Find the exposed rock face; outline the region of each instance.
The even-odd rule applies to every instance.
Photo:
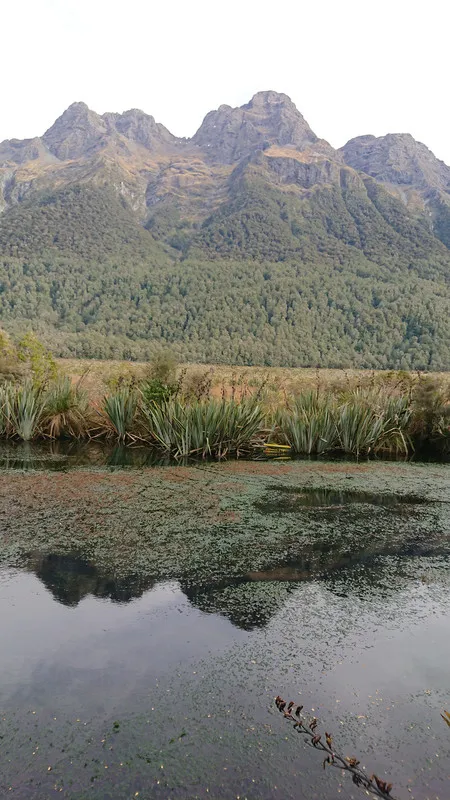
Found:
[[[318,139],[288,96],[271,91],[257,93],[248,104],[238,108],[223,105],[216,111],[210,111],[192,140],[194,144],[207,150],[210,158],[224,164],[230,164],[248,156],[257,149],[265,149],[271,145],[276,144],[281,146],[290,145],[301,148],[318,141]]]
[[[18,165],[38,158],[40,154],[40,139],[36,138],[21,141],[16,139],[6,140],[0,144],[0,166],[5,166],[9,163],[14,163]]]
[[[305,189],[309,189],[316,185],[325,183],[329,184],[334,183],[339,183],[340,177],[340,170],[338,165],[331,161],[322,161],[319,163],[305,163],[295,159],[275,157],[267,158],[267,163],[272,172],[278,176],[280,182],[294,184]]]
[[[341,150],[346,163],[355,169],[367,173],[379,181],[389,183],[411,186],[418,189],[425,189],[434,188],[444,192],[450,192],[450,168],[443,162],[437,159],[431,151],[423,144],[417,141],[409,134],[389,134],[378,138],[371,135],[357,137],[349,141]]]
[[[78,102],[72,104],[56,121],[47,131],[42,138],[45,145],[59,160],[72,160],[101,147],[105,142],[105,136],[107,132],[107,125],[101,116],[90,110],[85,103]]]
[[[149,115],[138,109],[131,109],[122,114],[110,113],[104,114],[102,118],[106,123],[110,132],[114,131],[124,136],[130,140],[138,143],[150,150],[160,149],[162,146],[174,144],[179,140],[174,136],[162,125],[156,122],[153,116]]]
[[[120,136],[137,143],[152,151],[159,150],[178,141],[163,125],[156,123],[153,117],[137,109],[129,110],[122,114],[112,113],[107,113],[101,116],[90,110],[85,103],[73,103],[43,136],[42,140],[48,150],[60,160],[70,160],[91,155],[116,139]]]
[[[48,150],[40,138],[36,137],[31,139],[21,140],[14,139],[10,140],[6,140],[0,144],[0,168],[8,166],[8,164],[15,164],[19,166],[38,159],[44,162],[49,162],[57,160]]]

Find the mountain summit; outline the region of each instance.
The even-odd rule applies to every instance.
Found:
[[[338,150],[316,135],[287,95],[265,90],[237,109],[224,104],[207,115],[192,139],[177,138],[151,116],[138,109],[100,115],[81,102],[73,103],[42,136],[22,141],[13,139],[0,143],[0,309],[3,324],[14,332],[32,324],[61,355],[147,357],[158,343],[167,342],[185,359],[242,363],[444,369],[450,366],[449,280],[450,276],[450,169],[408,134],[357,137]]]
[[[221,163],[230,164],[247,157],[257,150],[265,150],[271,145],[284,146],[288,144],[303,150],[308,145],[315,143],[318,139],[288,96],[271,91],[257,93],[245,106],[235,108],[225,105],[220,106],[218,110],[210,112],[205,118],[201,126],[192,139],[193,143],[208,150],[208,155]]]
[[[95,149],[101,147],[107,133],[107,126],[102,118],[94,112],[90,110],[84,102],[76,102],[71,105],[55,122],[46,132],[42,138],[44,144],[52,154],[62,161],[76,159],[91,152]]]
[[[379,137],[369,135],[357,137],[351,140],[341,149],[346,163],[358,170],[365,172],[380,181],[423,189],[434,188],[450,194],[450,168],[442,161],[438,160],[430,150],[423,144],[417,141],[409,134],[389,134]]]

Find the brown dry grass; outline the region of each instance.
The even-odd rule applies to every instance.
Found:
[[[286,395],[293,395],[319,387],[323,389],[335,390],[355,387],[359,385],[369,385],[374,382],[383,382],[391,387],[417,379],[418,374],[392,371],[384,371],[299,368],[265,367],[251,367],[220,365],[187,364],[180,366],[178,372],[185,373],[184,381],[188,384],[191,380],[210,372],[212,382],[211,391],[212,396],[220,397],[224,393],[229,397],[234,391],[236,396],[256,392],[263,384],[265,392],[270,400],[275,401]],[[115,381],[122,377],[139,380],[149,375],[150,363],[112,360],[93,360],[59,359],[58,363],[62,371],[75,382],[81,379],[82,385],[92,400],[98,400],[104,395]],[[450,372],[446,373],[426,373],[450,388]]]

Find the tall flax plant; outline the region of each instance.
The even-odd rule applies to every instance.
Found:
[[[340,406],[336,419],[339,447],[344,453],[359,456],[381,451],[400,453],[407,455],[411,444],[408,432],[411,416],[410,401],[408,396],[393,397],[382,391],[377,392],[360,390],[355,390]]]
[[[0,386],[0,436],[4,437],[12,434],[11,428],[12,424],[10,413],[10,408],[11,386],[7,384],[8,385]]]
[[[6,419],[6,428],[8,435],[18,437],[24,441],[30,441],[38,432],[45,405],[44,394],[41,388],[37,386],[30,381],[26,381],[21,385],[10,386],[2,416]]]
[[[153,444],[176,457],[197,456],[206,457],[211,456],[222,458],[229,454],[239,455],[250,449],[253,440],[263,427],[263,412],[259,404],[252,400],[235,401],[219,400],[209,400],[202,402],[183,403],[175,398],[162,405],[152,404],[142,406],[142,412],[148,437]]]
[[[44,397],[44,407],[41,428],[43,432],[51,438],[58,438],[62,436],[68,436],[74,438],[78,438],[86,432],[89,405],[86,393],[77,386],[73,386],[68,376],[61,378],[49,387]]]
[[[413,438],[419,448],[427,447],[439,453],[443,454],[450,451],[450,387],[446,387],[430,376],[421,376],[416,384],[412,393],[412,413],[411,430]]]
[[[289,445],[294,453],[311,455],[323,453],[335,449],[337,442],[337,434],[335,422],[335,401],[331,395],[322,395],[317,392],[306,392],[296,398],[290,408],[283,408],[277,411],[274,418],[276,429],[281,436],[285,443]]]
[[[119,388],[104,398],[101,410],[101,414],[106,421],[107,432],[117,438],[119,442],[137,438],[136,429],[136,414],[138,406],[137,396],[135,390],[131,387],[126,385]]]

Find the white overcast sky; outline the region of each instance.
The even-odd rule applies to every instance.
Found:
[[[225,0],[158,0],[0,0],[1,51],[0,139],[41,135],[71,102],[82,100],[99,113],[140,107],[179,136],[192,136],[207,112],[223,103],[235,106],[247,102],[256,91],[271,89],[289,94],[316,133],[338,147],[354,136],[369,133],[410,132],[450,165],[450,0],[315,0]]]

